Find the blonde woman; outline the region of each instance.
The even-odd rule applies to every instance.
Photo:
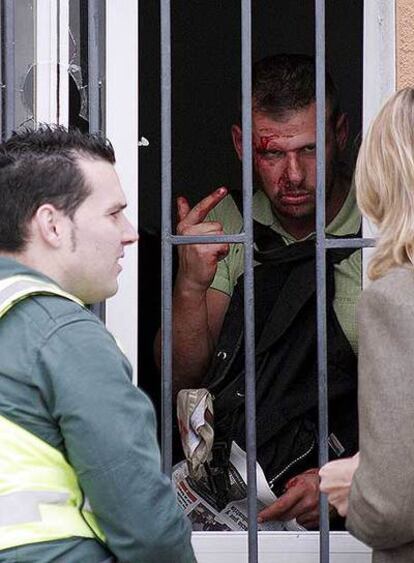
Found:
[[[372,282],[363,292],[359,304],[359,389],[360,455],[356,457],[330,463],[321,469],[321,491],[328,493],[328,499],[343,515],[347,515],[346,526],[355,536],[374,548],[373,563],[414,562],[414,89],[407,88],[395,94],[385,105],[372,124],[361,146],[356,169],[357,201],[362,211],[378,228],[379,236],[375,252],[368,268],[368,274]]]

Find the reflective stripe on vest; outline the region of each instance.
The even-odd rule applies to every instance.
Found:
[[[57,295],[66,298],[84,306],[83,302],[74,296],[62,290],[56,285],[41,280],[33,276],[21,275],[18,275],[0,280],[0,318],[6,314],[11,307],[27,297],[31,295],[42,294],[46,294]]]
[[[94,516],[85,502],[75,472],[60,452],[30,432],[0,415],[0,550],[34,543],[75,537],[96,538],[105,542],[104,536],[97,523]],[[17,303],[30,295],[43,294],[57,295],[72,300],[83,306],[81,301],[52,284],[31,276],[14,276],[0,281],[0,319]]]

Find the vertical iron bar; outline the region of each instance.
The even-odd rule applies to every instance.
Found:
[[[171,15],[170,0],[161,0],[161,137],[161,168],[162,202],[162,320],[161,324],[162,334],[162,464],[165,475],[171,475],[172,457],[172,348],[171,344],[172,332],[172,246],[170,238],[172,226],[171,219],[172,174],[171,165]]]
[[[101,125],[100,88],[99,79],[101,68],[101,64],[99,48],[99,27],[102,5],[101,0],[88,0],[88,106],[89,132],[96,133],[101,131]],[[91,305],[91,311],[99,317],[104,323],[106,317],[105,302],[102,302]]]
[[[252,99],[251,72],[251,0],[243,0],[241,8],[242,42],[242,102],[243,158],[242,162],[243,176],[243,210],[245,237],[244,250],[244,307],[245,361],[245,407],[246,429],[247,469],[248,497],[248,545],[249,563],[258,563],[257,508],[256,455],[256,408],[255,367],[255,337],[254,314],[253,240],[252,203]]]
[[[137,19],[136,23],[137,29],[137,97],[136,105],[137,117],[137,130],[139,135],[140,128],[139,123],[140,118],[139,109],[140,83],[140,70],[139,63],[140,41],[140,22],[139,17],[140,13],[139,6],[139,0],[137,0]],[[137,358],[139,358],[141,353],[139,344],[140,336],[140,324],[138,318],[139,314],[140,300],[140,247],[138,243],[137,248],[137,305],[138,309],[137,320],[137,332],[136,336],[137,352]],[[139,234],[140,228],[140,216],[139,212],[140,208],[140,152],[138,146],[137,155],[137,205],[136,209],[137,225],[137,231]],[[137,386],[138,384],[139,372],[138,368],[139,364],[137,360]]]
[[[61,68],[61,52],[60,45],[61,39],[60,34],[61,32],[60,25],[61,9],[60,0],[57,0],[56,26],[57,32],[57,60],[56,71],[57,75],[56,98],[56,123],[60,125],[60,91],[61,87],[60,84],[61,78],[60,74]]]
[[[325,130],[326,116],[325,83],[325,0],[315,0],[315,38],[316,60],[316,95],[317,117],[317,194],[316,217],[316,265],[317,287],[317,342],[318,364],[319,422],[319,467],[328,462],[328,420],[327,357],[326,299],[326,251],[325,228]],[[326,495],[320,495],[320,563],[329,563],[329,516],[327,499]]]
[[[102,4],[99,0],[88,0],[88,97],[89,131],[95,133],[100,131],[100,106],[99,85],[100,65],[99,40],[99,26],[100,16],[99,11]]]
[[[14,0],[4,0],[3,9],[3,93],[4,97],[3,108],[3,133],[5,139],[9,137],[15,127],[15,9]]]

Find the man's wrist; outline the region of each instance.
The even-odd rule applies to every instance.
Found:
[[[188,299],[205,300],[209,286],[205,286],[189,279],[184,277],[177,276],[174,288],[174,294],[182,296]]]

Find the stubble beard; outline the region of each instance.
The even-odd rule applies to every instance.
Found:
[[[77,242],[78,244],[76,233],[76,228],[77,227],[73,226],[70,233],[70,241],[71,245],[70,250],[72,253],[76,252],[77,248]]]

